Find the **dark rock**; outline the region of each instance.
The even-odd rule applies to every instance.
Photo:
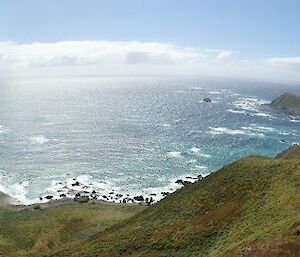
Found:
[[[139,201],[144,201],[144,198],[141,194],[140,196],[136,196],[135,195],[134,200]]]
[[[117,196],[118,198],[123,197],[123,194],[116,194],[116,198]]]
[[[109,198],[105,195],[101,196],[105,199],[107,199]]]
[[[171,193],[169,192],[162,192],[160,193],[164,196],[167,196]]]
[[[93,189],[92,194],[96,194],[96,191],[94,190]]]
[[[114,192],[110,192],[109,194],[112,195],[110,194],[114,194]]]
[[[183,184],[183,180],[181,179],[179,179],[174,182],[178,184]]]
[[[71,185],[73,186],[80,186],[80,184],[77,180],[76,182]]]
[[[207,97],[208,98],[204,98],[203,101],[209,103],[213,102],[212,101],[211,99]]]
[[[62,193],[64,194],[60,194],[60,197],[66,197],[66,194]]]
[[[187,181],[185,181],[181,179],[178,180],[174,183],[181,184],[184,186],[185,186],[192,183],[193,182]]]
[[[200,180],[204,177],[200,174],[197,176],[199,180]]]
[[[156,196],[158,194],[152,193],[148,195],[152,196]]]
[[[193,183],[189,181],[183,181],[182,185],[183,183],[183,186],[186,186]]]
[[[53,198],[53,196],[49,195],[45,197],[45,198],[49,200]]]
[[[42,201],[44,199],[41,197],[39,197],[40,201]]]
[[[126,200],[125,197],[122,201],[125,205],[126,201]]]
[[[95,195],[90,196],[92,197],[92,199],[97,200],[99,196],[95,194]]]

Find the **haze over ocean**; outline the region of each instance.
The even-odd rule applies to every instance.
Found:
[[[95,191],[101,195],[107,195],[112,192],[123,194],[152,196],[156,201],[162,198],[161,192],[174,190],[180,186],[174,183],[177,179],[189,176],[206,175],[228,163],[250,154],[272,156],[300,141],[300,124],[298,119],[272,109],[264,104],[286,91],[298,93],[297,86],[237,80],[156,78],[144,77],[135,78],[85,77],[68,78],[1,80],[0,87],[0,161],[0,191],[14,196],[22,203],[40,202],[39,197],[51,195],[58,199],[62,193],[72,197],[79,191]],[[212,98],[212,103],[202,102],[205,97]],[[74,185],[74,181],[78,181],[80,185]]]

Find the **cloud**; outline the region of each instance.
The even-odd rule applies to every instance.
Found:
[[[145,52],[138,52],[134,51],[136,52],[128,52],[125,58],[125,63],[128,64],[152,64],[165,65],[169,65],[176,64],[176,59],[172,58],[173,57],[168,54],[170,53],[163,53],[156,55],[150,55],[149,53]]]
[[[300,72],[300,57],[273,57],[275,58],[270,58],[265,60],[266,63],[274,67],[281,68],[279,69],[289,70],[297,72]]]
[[[270,58],[265,61],[269,63],[269,64],[276,65],[300,65],[300,57],[276,57],[274,58]]]
[[[63,41],[65,42],[49,43],[17,44],[12,42],[0,43],[0,58],[13,66],[39,67],[48,66],[64,66],[87,65],[139,64],[158,65],[168,65],[181,64],[196,63],[202,60],[212,59],[217,58],[222,59],[231,55],[232,51],[216,50],[210,52],[200,49],[179,47],[172,44],[152,42],[145,42],[131,41],[127,42],[119,41]]]
[[[216,58],[220,60],[231,57],[233,53],[232,51],[221,51],[217,56]]]
[[[0,42],[0,74],[6,73],[13,77],[26,76],[85,75],[198,75],[239,77],[290,80],[295,80],[300,81],[300,57],[276,58],[249,60],[242,57],[241,53],[234,50],[226,49],[206,49],[178,46],[170,43],[150,42],[128,41],[63,41],[54,43],[34,43],[20,44],[12,42]]]

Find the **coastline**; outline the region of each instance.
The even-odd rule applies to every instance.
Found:
[[[109,198],[105,196],[101,196],[94,191],[91,193],[87,194],[87,192],[79,192],[73,197],[68,196],[64,195],[64,196],[58,199],[52,198],[45,202],[38,202],[30,204],[23,204],[13,197],[0,191],[0,208],[4,208],[10,210],[16,211],[31,210],[36,210],[52,208],[67,204],[70,205],[136,205],[140,205],[149,206],[154,204],[165,198],[169,195],[184,187],[203,179],[202,175],[198,175],[198,177],[192,177],[188,176],[183,179],[178,179],[175,183],[181,186],[173,191],[165,191],[161,192],[162,198],[154,202],[153,197],[149,198],[146,196],[141,195],[130,197],[126,196],[116,193],[112,189],[112,195],[108,195],[115,200],[109,200]],[[295,152],[298,153],[300,150],[299,145],[292,145],[287,149],[279,153],[272,158],[275,159],[285,159],[285,157],[290,155]],[[100,197],[105,198],[100,200]],[[111,197],[114,195],[115,198]]]
[[[74,199],[65,197],[65,198],[49,200],[49,201],[41,203],[35,203],[27,205],[23,204],[17,203],[14,198],[8,195],[1,192],[0,193],[0,208],[3,208],[7,210],[15,211],[32,210],[36,210],[54,208],[63,205],[138,205],[137,203],[116,203],[110,202],[103,200],[89,200],[88,202],[84,203],[76,202]],[[141,203],[140,205],[147,205]]]
[[[106,193],[101,194],[90,188],[90,190],[82,189],[83,184],[74,179],[74,188],[69,188],[68,193],[61,193],[60,190],[57,190],[59,197],[54,197],[54,194],[47,194],[41,197],[37,201],[29,203],[24,203],[14,197],[0,191],[0,207],[16,210],[35,209],[54,207],[64,204],[93,204],[122,205],[143,205],[148,206],[156,203],[183,187],[202,179],[204,177],[200,174],[197,176],[189,176],[187,175],[174,180],[170,188],[163,187],[159,190],[145,194],[141,193],[136,194],[120,193],[112,189]]]

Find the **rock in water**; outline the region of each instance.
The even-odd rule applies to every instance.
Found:
[[[208,98],[204,98],[203,101],[209,103],[213,102],[212,101],[211,99],[207,97]]]

